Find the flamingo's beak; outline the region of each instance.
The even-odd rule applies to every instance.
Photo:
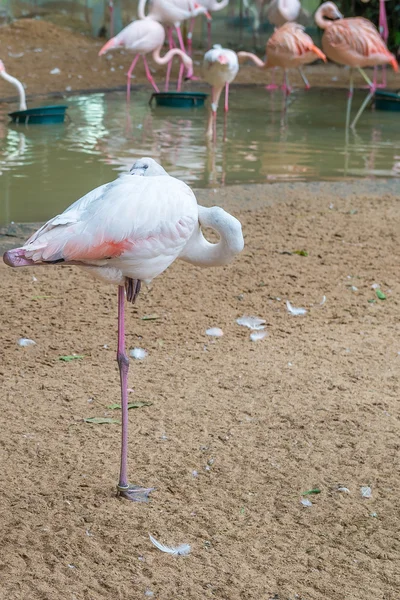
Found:
[[[115,38],[111,38],[100,50],[98,54],[98,56],[100,56],[104,54],[110,50],[116,47],[116,43]]]
[[[336,19],[343,19],[344,17],[344,15],[337,9],[336,8],[336,13],[335,15]]]
[[[207,10],[204,14],[208,20],[212,21],[212,18],[209,12]],[[194,3],[194,8],[197,10],[205,7],[197,3]]]

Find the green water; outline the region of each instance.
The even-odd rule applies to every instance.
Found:
[[[281,92],[269,93],[262,88],[232,88],[225,140],[223,110],[218,116],[217,144],[207,143],[205,135],[207,109],[184,110],[149,107],[150,90],[135,92],[128,110],[123,93],[95,94],[68,98],[70,120],[62,125],[40,126],[11,126],[6,113],[13,107],[3,104],[0,108],[0,223],[42,221],[56,214],[91,189],[116,177],[118,173],[129,169],[133,162],[141,156],[151,156],[160,162],[171,175],[181,178],[194,187],[216,187],[241,183],[289,181],[341,180],[356,177],[400,177],[400,113],[367,110],[359,123],[356,136],[351,133],[346,144],[344,130],[345,90],[324,90],[296,91],[292,96],[284,113]],[[354,110],[359,106],[366,92],[361,90],[355,95]],[[34,102],[32,106],[47,102]]]

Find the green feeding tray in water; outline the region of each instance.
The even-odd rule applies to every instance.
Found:
[[[400,111],[400,91],[396,92],[379,91],[375,91],[375,97],[374,95],[375,103],[375,107],[377,110],[394,111]]]
[[[176,108],[191,108],[204,106],[204,104],[208,94],[199,92],[161,92],[157,93],[153,93],[148,104],[152,105],[154,98],[157,106],[171,107]]]
[[[9,115],[14,123],[31,124],[52,124],[63,123],[65,119],[66,109],[69,107],[65,105],[49,105],[23,110],[15,111],[9,114]]]

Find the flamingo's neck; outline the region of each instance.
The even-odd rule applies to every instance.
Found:
[[[4,70],[0,72],[0,76],[7,81],[16,87],[18,91],[19,97],[20,106],[19,107],[20,110],[27,110],[25,91],[23,86],[21,82],[17,79],[8,74],[8,73]]]
[[[329,19],[325,17],[324,11],[324,7],[322,4],[319,9],[316,12],[314,18],[315,22],[319,28],[324,29],[326,29],[332,25],[335,21]]]

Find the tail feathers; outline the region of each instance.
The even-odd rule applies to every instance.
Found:
[[[4,253],[3,258],[4,263],[11,267],[16,267],[31,266],[35,264],[35,263],[32,259],[26,258],[25,254],[25,250],[22,248],[17,248],[8,251]]]
[[[391,55],[391,58],[390,63],[394,71],[397,72],[399,71],[399,66],[395,57],[393,56],[395,55]]]
[[[327,62],[326,56],[325,55],[317,46],[313,45],[312,44],[311,50],[320,58],[325,62]]]

